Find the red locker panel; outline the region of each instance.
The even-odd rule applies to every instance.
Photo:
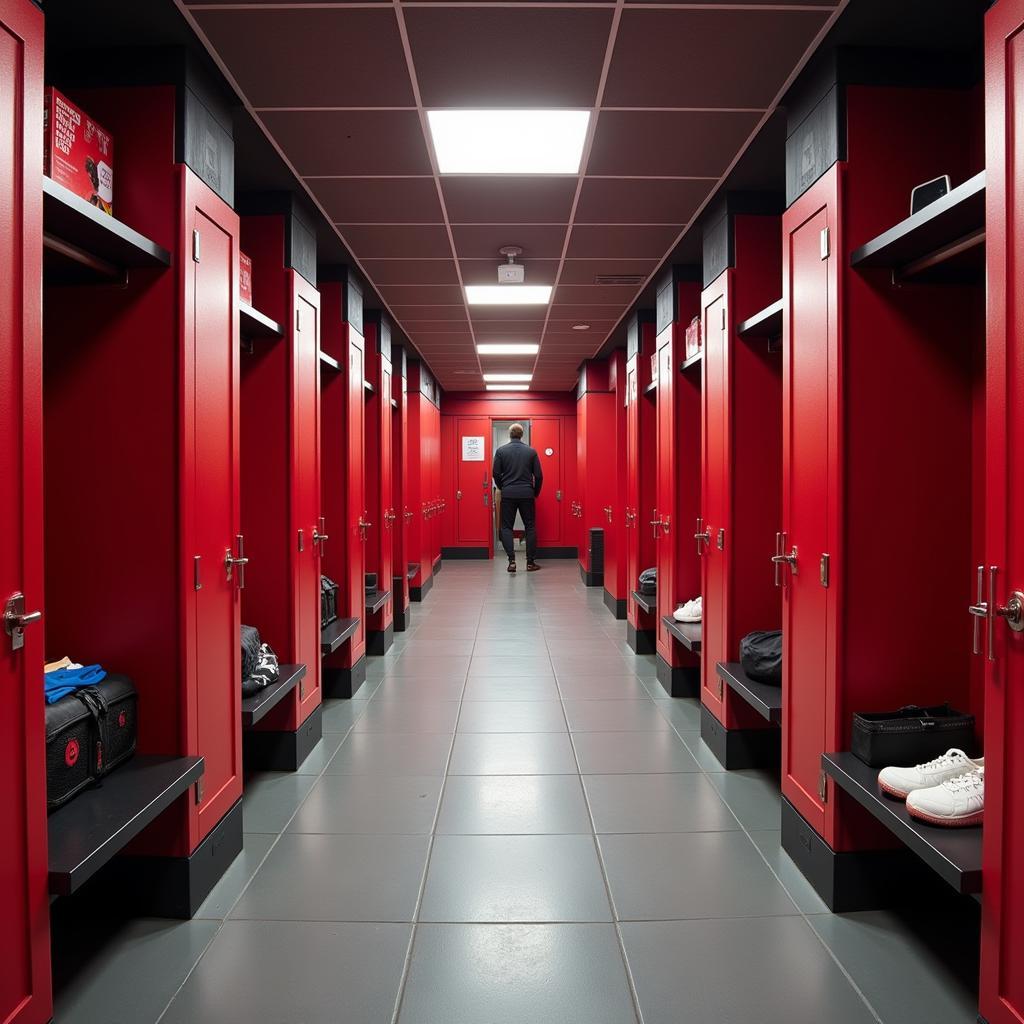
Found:
[[[536,519],[539,548],[572,546],[566,532],[568,516],[565,498],[566,490],[566,461],[572,462],[572,452],[566,453],[564,440],[565,420],[561,417],[531,416],[531,445],[538,453],[543,475],[542,493],[536,502]]]
[[[491,504],[493,458],[490,419],[486,417],[455,417],[454,422],[455,430],[451,441],[455,447],[455,464],[456,468],[454,520],[455,530],[455,543],[460,546],[486,548],[489,552],[493,552],[493,512]]]
[[[1024,547],[1019,528],[1024,489],[1024,331],[1017,298],[1024,270],[1024,246],[1019,225],[1024,214],[1024,176],[1020,163],[1020,126],[1024,112],[1024,4],[1019,0],[1001,0],[986,15],[986,221],[988,382],[985,563],[991,587],[982,593],[985,600],[1005,609],[1014,591],[1024,589]],[[1024,636],[999,619],[992,623],[992,649],[983,637],[982,648],[986,651],[985,748],[986,753],[983,914],[980,1013],[991,1024],[1020,1024],[1024,1019],[1024,974],[1021,970],[1021,951],[1024,946],[1024,748]]]
[[[408,552],[408,536],[410,513],[408,498],[408,413],[405,371],[405,350],[397,349],[395,355],[392,379],[392,486],[395,517],[392,523],[392,570],[394,594],[393,604],[397,629],[408,627],[403,615],[409,607]]]
[[[607,457],[613,462],[613,487],[609,505],[610,511],[605,514],[605,575],[604,588],[607,601],[615,607],[625,609],[628,592],[626,585],[626,563],[627,525],[625,512],[627,500],[627,440],[626,367],[625,352],[617,349],[609,358],[609,388],[613,392],[615,412],[612,434],[608,439]]]
[[[392,450],[392,376],[390,326],[381,314],[374,312],[367,317],[365,338],[366,346],[366,378],[372,387],[366,399],[366,501],[370,525],[366,531],[366,571],[377,573],[379,590],[392,590],[393,531]],[[388,601],[381,610],[371,616],[366,628],[376,633],[385,632],[393,623],[393,601]]]
[[[4,606],[13,593],[24,594],[26,614],[43,609],[41,322],[42,222],[40,182],[42,173],[43,16],[28,0],[0,0],[0,173],[6,186],[0,193],[0,291],[0,438],[0,478],[7,482],[0,497],[0,601]],[[11,1024],[42,1024],[51,1017],[43,704],[40,688],[44,652],[43,625],[35,623],[24,630],[24,645],[15,652],[10,637],[1,632],[0,684],[7,707],[0,723],[0,827],[4,839],[3,870],[0,874],[0,901],[4,908],[4,925],[0,939],[0,1019]]]
[[[615,488],[615,459],[609,457],[609,443],[614,437],[616,413],[616,396],[609,386],[607,361],[589,359],[582,368],[577,394],[577,486],[575,490],[575,510],[580,564],[584,572],[594,571],[589,562],[589,531],[595,527],[608,531],[608,508],[612,506]],[[540,448],[534,439],[534,447]]]
[[[348,556],[346,578],[340,584],[347,593],[347,617],[359,618],[359,627],[345,646],[344,664],[348,667],[355,665],[366,653],[365,575],[368,532],[374,522],[369,517],[369,504],[365,488],[365,427],[366,409],[364,375],[364,338],[349,326],[345,368],[347,387],[346,461],[346,516],[344,523]]]
[[[409,571],[415,571],[410,581],[411,593],[419,601],[432,583],[432,563],[425,557],[429,520],[428,504],[430,500],[429,439],[428,409],[431,405],[421,388],[425,372],[420,361],[412,359],[408,362],[407,373],[408,424],[407,501],[409,515],[407,535]]]

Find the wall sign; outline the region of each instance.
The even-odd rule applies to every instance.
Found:
[[[482,436],[464,436],[461,438],[462,444],[462,461],[471,462],[481,462],[485,461],[485,448],[484,444],[485,438]]]

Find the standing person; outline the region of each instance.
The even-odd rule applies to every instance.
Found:
[[[495,485],[501,492],[501,516],[500,539],[508,557],[508,572],[513,573],[517,571],[513,532],[516,513],[520,512],[526,533],[527,571],[537,571],[540,567],[536,562],[537,543],[535,511],[535,500],[540,494],[543,480],[540,462],[537,451],[523,442],[524,427],[519,423],[513,423],[509,430],[510,442],[496,450],[492,474]]]

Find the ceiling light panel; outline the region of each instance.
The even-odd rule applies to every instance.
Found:
[[[532,373],[483,373],[483,379],[487,382],[493,383],[510,382],[528,382],[532,380]]]
[[[549,303],[552,290],[551,285],[469,285],[465,287],[466,299],[469,305],[545,305]]]
[[[590,113],[576,110],[433,110],[426,113],[440,174],[579,174]]]
[[[486,384],[485,389],[489,391],[525,391],[529,390],[529,385],[525,384]]]
[[[480,355],[535,355],[539,350],[539,344],[529,343],[482,343],[477,345],[477,350]]]

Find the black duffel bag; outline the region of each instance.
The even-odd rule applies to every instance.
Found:
[[[782,686],[782,631],[775,631],[753,631],[742,638],[740,642],[740,660],[744,673],[752,680],[774,686]]]
[[[879,713],[854,713],[853,720],[851,750],[862,761],[872,767],[907,766],[925,763],[955,747],[971,755],[975,746],[975,716],[954,711],[948,703],[939,706],[921,707],[909,705],[894,711]]]
[[[103,777],[135,754],[137,739],[137,692],[131,680],[125,676],[109,675],[98,684],[80,689],[47,706],[45,713],[45,730],[48,810],[52,811],[64,805],[82,790]]]
[[[652,567],[644,570],[640,573],[638,581],[638,589],[640,594],[646,596],[652,596],[656,594],[657,590],[657,569]]]
[[[241,625],[241,676],[243,680],[249,678],[255,671],[259,663],[261,650],[261,638],[258,629],[251,626]]]
[[[323,574],[321,580],[321,629],[338,619],[338,599],[339,585]]]

